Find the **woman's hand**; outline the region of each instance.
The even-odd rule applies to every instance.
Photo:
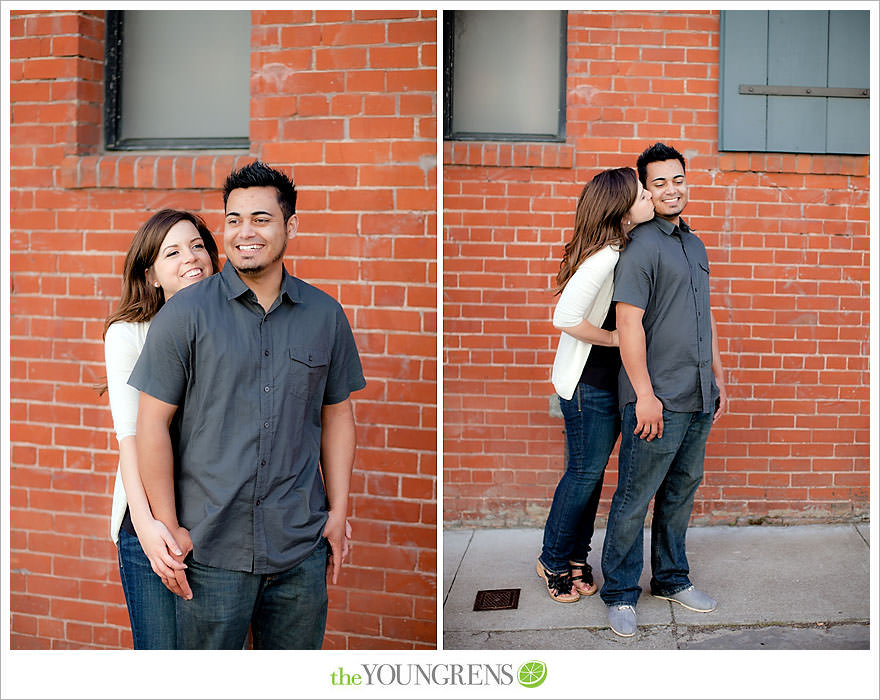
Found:
[[[179,556],[183,553],[175,539],[164,523],[151,517],[146,522],[142,522],[135,525],[137,536],[143,550],[150,562],[152,570],[161,578],[173,577],[175,569],[182,569],[186,566],[176,560],[173,556]]]
[[[161,578],[166,587],[184,597],[192,598],[192,595],[183,572],[187,567],[182,561],[192,549],[192,544],[188,531],[183,528],[176,528],[175,535],[159,520],[150,517],[144,522],[139,522],[135,527],[138,539],[154,573]],[[178,581],[176,586],[180,593],[168,583]]]
[[[179,555],[175,554],[173,558],[178,565],[173,568],[173,575],[168,577],[162,577],[163,584],[173,593],[187,600],[192,599],[193,595],[187,580],[185,572],[186,566],[183,561],[188,554],[192,551],[193,547],[192,541],[188,530],[180,526],[176,526],[173,530],[174,539],[181,544]]]

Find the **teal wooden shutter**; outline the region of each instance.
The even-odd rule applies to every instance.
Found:
[[[857,11],[830,11],[829,37],[828,84],[835,87],[868,88],[870,79],[869,72],[869,13]],[[868,99],[828,98],[828,112],[827,153],[869,154],[869,135],[870,123]]]
[[[719,119],[719,150],[766,151],[766,98],[739,94],[739,85],[749,83],[767,83],[767,60],[768,28],[766,11],[721,11],[721,37]]]
[[[869,147],[869,103],[866,97],[869,84],[869,13],[864,11],[722,11],[721,24],[719,150],[756,151],[867,154]],[[827,96],[829,87],[835,95],[848,88],[855,97]],[[747,86],[752,86],[753,94],[743,93]]]

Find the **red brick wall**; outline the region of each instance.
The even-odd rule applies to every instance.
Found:
[[[259,158],[292,171],[299,188],[300,232],[289,248],[289,269],[339,298],[352,321],[369,386],[354,396],[359,447],[350,503],[355,545],[340,585],[331,588],[327,648],[434,648],[436,634],[436,20],[435,11],[252,11],[249,152],[161,155],[101,151],[104,13],[13,11],[10,24],[11,117],[10,372],[11,407],[11,648],[129,647],[132,642],[108,526],[117,447],[106,399],[91,389],[103,376],[102,322],[118,299],[123,258],[135,229],[156,209],[175,206],[202,212],[214,232],[222,229],[221,183],[232,167]]]
[[[719,12],[568,12],[567,143],[563,144],[444,143],[444,522],[448,525],[542,525],[556,484],[564,467],[562,421],[548,416],[549,377],[558,336],[552,326],[553,288],[564,242],[570,238],[576,200],[584,183],[599,169],[635,164],[638,153],[660,139],[677,147],[687,158],[690,201],[685,216],[706,244],[712,270],[712,304],[718,327],[730,398],[729,414],[713,429],[707,450],[706,475],[694,508],[695,523],[797,522],[867,517],[869,476],[869,248],[868,157],[718,152]],[[598,519],[604,522],[616,479],[616,461],[612,457]]]

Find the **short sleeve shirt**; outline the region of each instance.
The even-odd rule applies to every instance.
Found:
[[[681,219],[679,226],[656,216],[652,221],[641,224],[632,231],[632,239],[621,253],[615,272],[613,301],[626,303],[644,309],[643,324],[645,330],[647,366],[655,394],[668,411],[713,413],[715,400],[719,393],[712,371],[712,335],[709,290],[709,264],[704,244]],[[618,377],[619,403],[621,407],[636,400],[635,392],[623,366]]]
[[[177,408],[172,427],[175,462],[176,505],[180,524],[191,531],[194,560],[210,566],[262,574],[287,570],[306,558],[318,546],[327,516],[327,504],[320,468],[321,406],[338,403],[366,385],[349,321],[335,299],[284,271],[280,295],[267,313],[228,262],[220,273],[176,293],[153,319],[142,353],[128,381],[132,386]]]

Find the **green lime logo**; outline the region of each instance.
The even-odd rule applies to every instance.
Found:
[[[518,681],[523,687],[530,688],[534,688],[539,686],[545,681],[547,674],[546,664],[540,661],[528,661],[520,666],[518,670]]]

